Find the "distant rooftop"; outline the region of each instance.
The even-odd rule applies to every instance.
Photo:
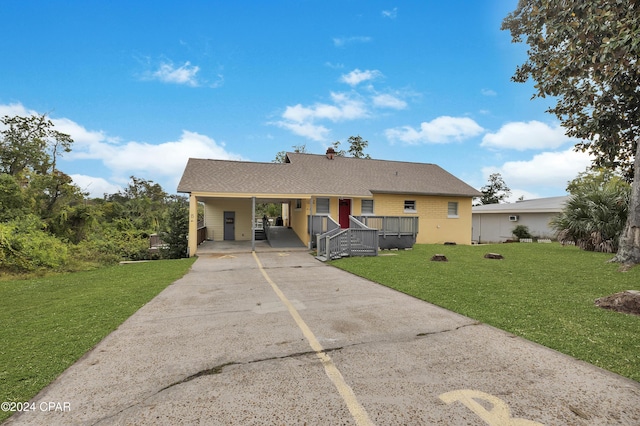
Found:
[[[494,204],[489,204],[478,206],[474,206],[472,209],[472,213],[557,213],[561,211],[568,200],[569,196],[558,196],[556,197],[541,198],[535,199],[518,201],[514,203]]]

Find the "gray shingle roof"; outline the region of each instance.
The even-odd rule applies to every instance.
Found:
[[[569,197],[570,196],[558,196],[556,197],[551,197],[519,201],[514,203],[494,204],[490,204],[472,207],[472,212],[475,213],[558,213],[562,211]]]
[[[367,197],[374,193],[402,193],[478,197],[481,193],[435,164],[337,157],[330,161],[325,155],[287,153],[287,163],[264,163],[220,160],[198,159],[190,158],[178,186],[178,192],[187,193],[193,192],[228,193],[298,195],[303,194],[314,195]]]

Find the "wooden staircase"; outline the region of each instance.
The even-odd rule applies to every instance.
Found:
[[[318,236],[317,249],[318,249],[316,258],[321,261],[334,260],[344,257],[355,256],[377,256],[378,252],[378,239],[377,230],[367,229],[350,228],[331,232]]]

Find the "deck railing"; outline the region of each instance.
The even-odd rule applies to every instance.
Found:
[[[206,231],[206,226],[202,226],[198,228],[197,229],[197,246],[206,240],[207,229]]]
[[[354,218],[368,227],[378,229],[380,236],[384,238],[388,236],[393,236],[412,235],[414,238],[418,232],[418,217],[389,216],[357,216]]]
[[[268,241],[269,239],[269,231],[271,224],[271,223],[268,218],[267,219],[266,217],[262,219],[262,228],[264,231],[266,240]]]

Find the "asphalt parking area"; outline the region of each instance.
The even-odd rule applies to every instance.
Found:
[[[88,424],[95,425],[200,424],[279,425],[283,424],[474,425],[549,425],[640,424],[640,384],[469,319],[326,265],[303,252],[201,256],[187,275],[164,290],[32,400],[35,404],[60,403],[60,409],[40,409],[11,416],[7,424]]]

